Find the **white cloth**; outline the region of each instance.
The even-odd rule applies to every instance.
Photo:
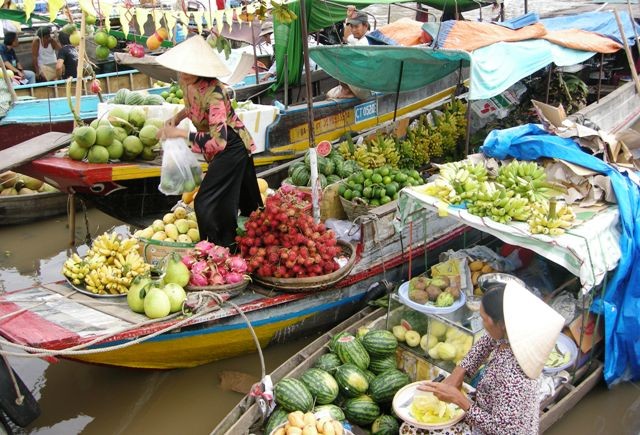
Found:
[[[362,38],[358,39],[356,39],[351,33],[347,38],[347,45],[369,45],[368,37],[367,39],[365,35],[369,33],[368,31],[366,34],[362,36]]]
[[[38,65],[47,65],[56,64],[57,60],[56,53],[51,42],[48,47],[44,47],[41,39],[38,51]]]

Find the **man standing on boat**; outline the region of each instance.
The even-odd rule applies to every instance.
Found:
[[[6,32],[4,38],[4,43],[0,45],[0,55],[7,69],[11,70],[15,75],[20,80],[22,84],[32,84],[36,82],[36,76],[34,72],[29,70],[24,70],[22,66],[18,60],[14,49],[19,45],[19,40],[16,33],[10,32]]]

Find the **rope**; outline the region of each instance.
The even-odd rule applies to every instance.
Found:
[[[14,372],[6,356],[2,355],[3,359],[8,371],[16,393],[16,398],[15,403],[20,406],[23,404],[25,396],[22,393],[17,382]]]

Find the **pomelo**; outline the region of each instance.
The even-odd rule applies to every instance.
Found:
[[[146,119],[146,112],[141,108],[133,108],[129,113],[128,119],[130,124],[131,124],[137,128],[141,128],[144,126]]]
[[[86,156],[88,151],[89,150],[78,145],[77,141],[72,141],[69,147],[68,151],[68,155],[71,159],[79,161],[83,160]]]
[[[109,49],[114,49],[117,45],[118,43],[117,38],[112,35],[109,35],[107,40],[107,44],[106,44]]]
[[[154,160],[156,156],[156,152],[149,146],[145,146],[141,154],[141,158],[145,160]]]
[[[96,48],[96,58],[99,60],[104,60],[108,58],[110,53],[109,48],[101,45]]]
[[[148,118],[145,122],[145,126],[150,125],[152,125],[158,128],[159,129],[164,127],[164,121],[158,118]]]
[[[114,137],[114,139],[123,142],[124,140],[128,135],[127,131],[124,128],[120,127],[113,127]]]
[[[72,135],[74,141],[80,146],[84,148],[88,148],[95,144],[96,138],[96,131],[90,126],[82,126],[74,129]]]
[[[108,149],[104,147],[99,145],[95,145],[90,148],[87,156],[89,163],[107,163],[109,159],[109,154]]]
[[[97,19],[95,15],[91,14],[85,13],[85,19],[86,25],[91,25],[95,24]]]
[[[94,38],[95,43],[100,46],[106,46],[108,43],[108,39],[109,35],[105,32],[103,31],[99,31],[95,33]]]
[[[109,115],[110,121],[114,127],[119,127],[123,126],[123,121],[128,121],[128,117],[129,115],[127,110],[122,107],[117,107],[109,110]]]
[[[74,32],[70,34],[69,39],[71,44],[75,46],[77,46],[80,44],[81,36],[79,31],[74,31]]]

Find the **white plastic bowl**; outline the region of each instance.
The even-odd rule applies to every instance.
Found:
[[[466,304],[466,296],[464,291],[461,291],[459,299],[454,302],[450,307],[437,307],[431,304],[420,304],[409,299],[408,295],[409,285],[409,280],[400,285],[398,292],[400,301],[404,304],[414,309],[414,310],[429,314],[449,314],[454,312]]]
[[[549,367],[545,366],[543,369],[543,373],[552,375],[568,368],[572,366],[575,362],[577,358],[578,354],[578,349],[576,344],[571,338],[564,334],[560,333],[556,342],[556,345],[560,351],[560,352],[564,353],[569,352],[570,356],[568,362],[564,364],[557,367]]]

